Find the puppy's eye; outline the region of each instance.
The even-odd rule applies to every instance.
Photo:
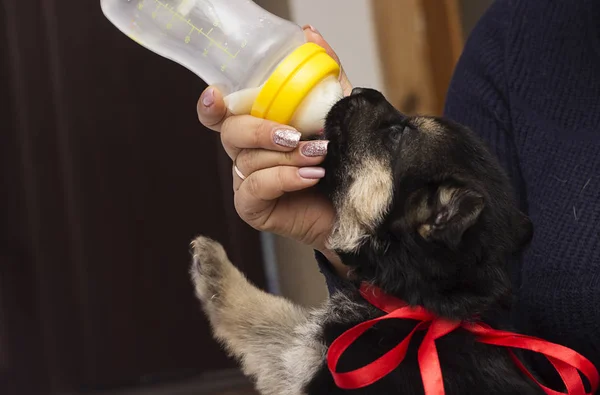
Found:
[[[389,128],[389,138],[394,142],[399,142],[402,137],[409,129],[409,127],[404,125],[394,125]]]

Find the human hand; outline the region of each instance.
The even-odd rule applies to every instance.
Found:
[[[331,203],[313,188],[324,175],[325,171],[319,167],[326,155],[326,142],[320,141],[300,142],[300,134],[291,127],[246,115],[233,115],[227,111],[222,95],[215,87],[208,87],[201,96],[197,106],[198,115],[201,123],[208,128],[220,133],[223,147],[241,174],[233,170],[233,184],[235,208],[238,214],[244,221],[257,230],[271,232],[298,241],[322,252],[340,270],[339,258],[325,247],[325,243],[333,225],[334,213]],[[307,40],[323,47],[339,63],[339,58],[319,33],[309,25],[304,30]],[[353,88],[342,68],[340,80],[345,95],[349,95]]]

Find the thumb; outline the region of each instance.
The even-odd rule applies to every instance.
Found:
[[[340,81],[345,95],[349,95],[352,90],[352,85],[349,80],[342,66],[339,58],[335,52],[318,31],[314,27],[310,25],[303,26],[303,28],[307,41],[312,42],[324,48],[328,54],[330,56],[339,64],[341,68]]]
[[[200,122],[206,127],[212,130],[220,132],[221,126],[223,122],[230,114],[226,106],[221,93],[217,88],[210,86],[204,90],[197,103],[197,111]]]

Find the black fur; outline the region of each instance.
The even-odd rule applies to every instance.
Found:
[[[328,115],[324,137],[330,141],[325,166],[327,175],[318,187],[336,203],[345,197],[353,180],[349,174],[368,158],[377,158],[393,168],[393,198],[384,219],[374,227],[359,248],[353,251],[337,251],[345,264],[352,268],[354,282],[368,281],[412,305],[419,305],[443,317],[465,320],[510,305],[511,295],[507,259],[525,248],[532,236],[532,226],[528,218],[518,210],[508,179],[497,161],[484,144],[470,130],[447,119],[428,117],[408,117],[400,113],[377,90],[355,89],[352,95],[339,101]],[[504,349],[474,342],[474,336],[459,330],[437,341],[447,394],[544,394],[542,390],[521,374]],[[337,389],[325,365],[307,388],[307,394],[423,394],[423,389],[415,354],[421,338],[415,337],[406,358],[399,368],[379,382],[360,390],[345,391]],[[406,320],[384,323],[369,331],[347,353],[340,366],[343,372],[372,361],[395,345],[411,330],[415,323]],[[324,342],[328,345],[344,331],[361,322],[383,313],[366,305],[352,285],[345,293],[366,309],[358,321],[330,320],[324,327]],[[449,199],[440,198],[440,191],[454,191]]]

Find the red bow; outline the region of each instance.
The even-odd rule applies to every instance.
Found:
[[[385,294],[378,288],[362,284],[360,291],[362,296],[373,305],[388,314],[378,318],[361,323],[346,331],[331,344],[327,354],[328,366],[337,386],[343,389],[355,389],[367,386],[379,380],[397,368],[405,357],[411,338],[417,331],[428,329],[418,351],[418,361],[426,395],[444,395],[444,385],[435,340],[459,328],[466,330],[477,335],[477,342],[493,345],[528,350],[543,354],[551,362],[562,378],[569,395],[592,395],[598,389],[599,375],[593,364],[583,356],[568,348],[536,338],[505,331],[496,330],[482,323],[468,323],[440,318],[421,307],[410,307],[405,302]],[[342,354],[359,337],[377,322],[389,319],[410,319],[420,321],[408,336],[398,345],[378,359],[356,370],[343,373],[336,372],[336,366]],[[553,390],[540,384],[518,359],[510,349],[510,355],[517,366],[549,395],[559,395],[564,393]],[[591,393],[586,393],[578,369],[586,376],[592,387]]]

